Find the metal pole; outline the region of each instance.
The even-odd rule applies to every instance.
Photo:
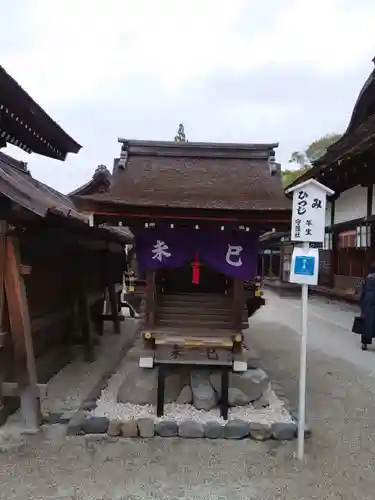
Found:
[[[306,368],[307,346],[307,340],[308,326],[307,322],[308,318],[308,284],[302,284],[302,293],[301,297],[302,303],[301,312],[302,310],[301,319],[301,328],[302,332],[300,348],[300,363],[299,386],[299,397],[298,420],[298,442],[297,453],[298,459],[302,461],[304,457],[304,441],[305,419],[306,397]],[[309,242],[303,242],[303,250],[307,253],[309,249]]]

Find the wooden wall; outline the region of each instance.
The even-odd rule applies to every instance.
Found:
[[[28,230],[17,235],[21,264],[29,266],[30,272],[24,276],[28,307],[30,318],[34,352],[37,362],[45,367],[39,371],[41,378],[47,379],[57,370],[48,364],[48,356],[55,352],[67,353],[72,343],[78,343],[83,340],[77,310],[77,302],[84,294],[88,299],[90,313],[101,313],[105,287],[111,283],[121,283],[125,260],[123,251],[112,253],[103,243],[90,241],[61,229],[57,235],[56,230]],[[15,376],[11,361],[12,356],[8,356],[10,362],[7,377],[14,378]]]

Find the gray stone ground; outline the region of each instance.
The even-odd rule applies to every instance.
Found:
[[[375,411],[374,402],[375,380],[371,372],[375,366],[375,352],[360,352],[358,338],[349,332],[354,312],[353,308],[314,298],[310,306],[310,331],[308,361],[308,412],[313,431],[313,438],[306,442],[306,463],[302,466],[294,458],[296,442],[282,443],[271,441],[260,443],[249,441],[223,441],[169,439],[97,441],[91,437],[63,437],[64,428],[57,426],[46,427],[41,435],[25,437],[22,442],[11,441],[2,445],[0,456],[0,499],[208,499],[285,499],[289,500],[316,499],[374,500],[375,440]],[[268,305],[253,318],[246,341],[258,351],[264,367],[273,379],[277,381],[291,400],[295,400],[297,392],[299,337],[299,305],[296,299],[280,299],[268,293]]]

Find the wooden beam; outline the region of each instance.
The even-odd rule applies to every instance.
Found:
[[[240,332],[242,330],[241,325],[245,306],[244,291],[244,285],[243,280],[235,278],[233,280],[233,326],[236,332]]]
[[[1,387],[2,392],[5,397],[13,397],[20,396],[22,389],[17,382],[2,382]],[[45,399],[47,395],[47,384],[41,384],[37,383],[36,386],[38,394],[38,398],[41,400]]]
[[[39,426],[41,420],[40,403],[37,388],[37,379],[35,359],[31,329],[31,325],[24,281],[20,271],[20,266],[19,243],[17,238],[13,236],[7,236],[6,241],[6,257],[5,280],[5,287],[14,352],[15,363],[16,367],[17,381],[20,387],[21,411],[27,427],[35,429]]]

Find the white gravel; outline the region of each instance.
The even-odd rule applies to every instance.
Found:
[[[156,409],[154,405],[137,405],[129,403],[118,403],[116,399],[119,388],[124,380],[127,360],[125,358],[116,374],[111,377],[106,388],[102,390],[97,407],[91,412],[95,416],[104,416],[112,420],[117,419],[123,421],[133,418],[135,419],[149,417],[153,418],[155,422],[165,420],[170,420],[178,422],[189,419],[202,423],[213,421],[224,423],[224,419],[220,415],[220,409],[218,408],[209,411],[197,410],[192,404],[183,404],[169,403],[164,405],[164,415],[158,418],[156,414]],[[270,424],[277,422],[292,422],[291,416],[285,407],[283,402],[278,398],[273,390],[269,388],[268,397],[270,403],[269,407],[261,409],[255,409],[251,404],[244,406],[229,408],[228,420],[239,419],[251,422]]]

